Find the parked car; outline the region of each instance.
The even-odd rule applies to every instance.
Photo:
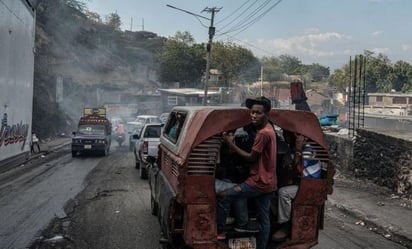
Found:
[[[147,170],[146,168],[147,162],[146,160],[149,155],[153,157],[157,158],[158,150],[158,146],[160,143],[160,138],[162,130],[163,124],[161,123],[149,123],[144,125],[139,135],[133,135],[134,138],[137,139],[134,149],[135,163],[135,168],[140,169],[140,179],[147,179]]]
[[[133,129],[133,130],[128,132],[129,136],[129,151],[131,151],[132,152],[136,143],[138,140],[138,135],[139,135],[142,128],[142,126],[139,126]]]

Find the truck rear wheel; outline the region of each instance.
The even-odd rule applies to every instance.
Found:
[[[77,155],[77,151],[72,151],[72,157],[76,157]]]
[[[139,176],[140,174],[140,179],[147,179],[148,177],[146,167],[146,165],[142,165],[140,168],[140,171],[139,174],[140,172]]]
[[[157,216],[158,212],[158,206],[153,197],[152,195],[151,197],[151,214],[155,216]]]

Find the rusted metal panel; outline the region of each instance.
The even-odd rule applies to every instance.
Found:
[[[196,244],[209,243],[215,241],[216,237],[217,226],[216,221],[216,205],[200,205],[196,204],[194,205],[190,204],[192,205],[187,205],[184,220],[185,220],[184,233],[184,237],[187,244],[192,245]]]
[[[327,194],[327,179],[320,179],[302,178],[300,184],[299,190],[296,197],[293,202],[291,219],[292,223],[291,236],[291,243],[314,241],[317,243],[318,239],[318,229],[323,217],[321,217],[323,207]]]
[[[315,114],[311,112],[290,110],[270,110],[270,118],[273,123],[280,127],[296,133],[302,134],[317,143],[325,149],[328,150],[326,139],[323,131]]]
[[[212,136],[219,134],[224,131],[230,130],[245,126],[250,123],[250,117],[249,110],[245,108],[218,108],[206,107],[202,109],[198,109],[191,110],[196,112],[194,116],[190,122],[185,122],[184,131],[186,135],[180,143],[179,154],[182,159],[187,158],[191,150],[206,139]],[[269,115],[272,122],[276,125],[291,131],[299,133],[309,138],[327,150],[328,148],[325,136],[320,126],[318,119],[314,113],[301,111],[272,109]],[[190,112],[190,108],[185,109]]]

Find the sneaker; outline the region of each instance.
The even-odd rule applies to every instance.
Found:
[[[248,223],[248,224],[241,226],[236,225],[234,228],[234,230],[238,232],[242,232],[255,233],[260,231],[260,226],[258,224],[252,223]]]

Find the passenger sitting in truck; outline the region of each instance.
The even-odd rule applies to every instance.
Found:
[[[176,113],[175,116],[174,122],[170,128],[168,132],[168,136],[174,140],[178,140],[177,139],[179,136],[181,129],[183,125],[184,119],[180,113]]]
[[[235,183],[240,183],[244,181],[249,175],[249,169],[250,163],[246,161],[239,155],[232,150],[226,143],[222,143],[219,159],[220,157],[219,165],[216,170],[216,177],[223,180],[228,181]],[[245,151],[250,152],[253,144],[254,139],[256,135],[256,131],[249,127],[249,126],[241,128],[235,130],[227,131],[227,133],[235,136],[234,140],[236,145],[240,148]]]
[[[321,166],[319,160],[313,160],[313,151],[311,147],[305,143],[305,137],[302,135],[293,133],[288,131],[283,132],[285,140],[289,145],[289,151],[293,160],[293,167],[290,168],[291,171],[289,175],[289,185],[283,186],[278,189],[277,208],[277,220],[279,229],[272,235],[272,241],[283,241],[289,236],[290,230],[290,219],[292,202],[298,192],[299,177],[316,178],[320,178],[321,174]]]
[[[273,127],[269,122],[269,112],[271,108],[271,101],[263,96],[255,99],[247,99],[245,104],[250,110],[250,116],[252,124],[256,127],[257,133],[252,148],[252,152],[247,152],[238,147],[234,142],[234,137],[229,135],[224,134],[223,138],[232,150],[238,154],[245,160],[251,162],[249,177],[243,182],[219,194],[220,198],[218,209],[218,229],[224,228],[230,205],[234,200],[243,200],[244,204],[250,198],[255,199],[256,213],[260,226],[249,222],[247,206],[245,205],[238,209],[238,213],[236,220],[235,231],[240,232],[258,232],[256,237],[257,245],[257,249],[265,249],[269,238],[270,222],[269,216],[270,202],[273,193],[277,187],[276,178],[275,157],[276,142],[275,133]]]

